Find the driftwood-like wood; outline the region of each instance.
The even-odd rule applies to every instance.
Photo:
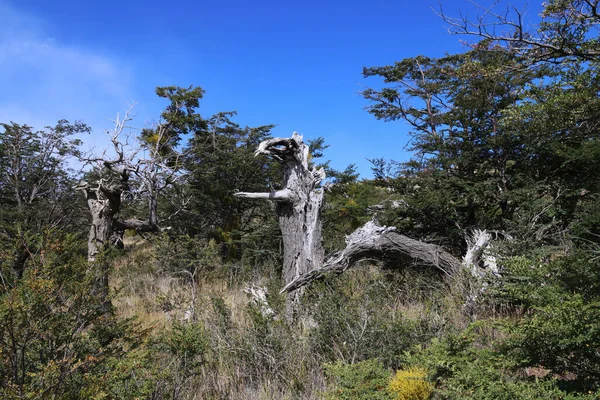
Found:
[[[234,194],[239,197],[270,200],[277,203],[276,211],[283,237],[284,258],[283,275],[286,286],[280,291],[288,295],[286,315],[289,319],[292,315],[293,305],[301,294],[304,286],[331,273],[341,273],[355,265],[362,260],[369,259],[386,262],[389,266],[400,268],[412,265],[434,268],[450,278],[463,267],[475,268],[480,262],[489,243],[490,237],[484,232],[469,241],[469,251],[462,261],[444,250],[441,246],[412,239],[399,233],[395,227],[383,227],[372,221],[357,230],[346,238],[346,249],[335,253],[325,261],[320,218],[323,201],[323,190],[319,185],[326,175],[322,169],[316,169],[308,164],[308,147],[296,132],[291,138],[274,138],[261,143],[256,153],[269,156],[284,164],[284,189],[264,193],[253,193],[241,192]],[[397,200],[391,206],[407,206],[403,201]]]
[[[285,286],[281,292],[286,293],[296,290],[324,277],[328,273],[341,273],[353,266],[359,261],[369,259],[391,262],[396,266],[400,267],[415,264],[434,268],[451,277],[461,266],[461,262],[456,258],[447,252],[440,246],[419,241],[400,234],[395,227],[383,227],[371,221],[355,231],[346,238],[346,249],[336,253],[327,259],[322,268],[311,271],[294,279]]]
[[[283,270],[283,277],[286,284],[309,272],[322,266],[324,259],[324,249],[322,243],[321,210],[323,203],[323,189],[318,186],[325,177],[324,169],[317,169],[309,164],[309,148],[303,141],[301,136],[294,132],[291,138],[274,138],[262,142],[256,152],[273,158],[284,165],[284,189],[266,193],[259,193],[237,192],[236,196],[245,198],[270,200],[276,202],[276,212],[283,238],[284,261]]]
[[[249,286],[244,289],[244,292],[249,295],[251,299],[251,303],[255,305],[261,313],[263,317],[268,318],[274,318],[276,315],[275,311],[271,308],[267,300],[268,291],[265,287],[255,286]]]
[[[485,250],[488,248],[492,238],[490,234],[484,230],[479,230],[475,229],[471,234],[467,236],[468,249],[463,259],[463,266],[468,269],[474,277],[481,277],[485,276],[486,270],[481,269],[479,265],[483,258]]]

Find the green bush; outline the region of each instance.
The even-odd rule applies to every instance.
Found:
[[[569,375],[570,385],[573,389],[585,391],[600,389],[600,307],[600,263],[584,253],[579,252],[548,263],[534,262],[525,258],[516,258],[509,262],[499,297],[523,308],[525,312],[521,318],[507,324],[510,335],[504,343],[504,351],[522,367],[541,366],[559,375]]]
[[[337,400],[392,400],[394,397],[388,388],[391,373],[377,359],[372,359],[359,362],[355,364],[346,364],[340,361],[324,364],[323,368],[331,386],[325,395],[326,399]]]
[[[522,370],[518,369],[515,360],[505,356],[494,347],[494,343],[486,343],[484,334],[478,328],[482,324],[475,324],[467,330],[457,335],[450,335],[441,340],[436,339],[426,348],[420,348],[412,354],[404,355],[407,365],[422,365],[428,370],[435,383],[435,398],[447,399],[502,400],[589,399],[595,398],[591,392],[579,393],[566,391],[561,388],[561,382],[551,377],[542,378],[526,377]]]
[[[115,361],[124,356],[127,350],[135,349],[141,342],[143,333],[136,330],[131,321],[123,321],[103,311],[101,300],[94,285],[96,272],[93,265],[88,264],[82,242],[77,238],[55,232],[50,243],[44,245],[44,250],[34,255],[22,278],[9,285],[2,285],[0,291],[0,397],[8,399],[17,398],[61,398],[66,399],[89,398],[81,393],[92,393],[101,397],[102,393],[106,393],[102,382]]]

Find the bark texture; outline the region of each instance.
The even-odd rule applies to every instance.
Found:
[[[283,275],[286,284],[309,272],[322,266],[324,259],[324,249],[322,243],[321,210],[323,203],[323,189],[318,186],[325,177],[324,169],[316,169],[309,164],[309,148],[303,141],[301,136],[294,132],[291,138],[274,138],[261,143],[256,153],[270,156],[284,165],[284,189],[267,193],[256,193],[238,192],[235,196],[256,199],[265,199],[277,202],[276,210],[283,239],[284,260]]]
[[[92,220],[88,237],[88,261],[95,261],[98,254],[102,252],[113,236],[114,232],[114,221],[120,210],[121,204],[121,198],[124,188],[124,184],[120,183],[107,184],[100,181],[96,187],[92,187],[86,184],[81,184],[77,187],[84,192]]]
[[[355,231],[346,238],[346,248],[339,252],[335,253],[327,259],[322,268],[314,270],[297,277],[291,281],[282,289],[282,293],[296,290],[309,284],[315,280],[323,278],[328,273],[342,273],[359,261],[369,259],[391,262],[391,264],[400,268],[414,264],[435,268],[448,276],[452,276],[461,266],[461,262],[456,258],[447,252],[440,246],[415,240],[400,234],[395,227],[383,227],[372,221]]]

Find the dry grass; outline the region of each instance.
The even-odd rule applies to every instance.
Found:
[[[279,334],[270,332],[273,328],[257,326],[248,311],[249,296],[242,291],[248,285],[244,282],[223,278],[200,277],[197,282],[195,303],[192,294],[192,284],[186,276],[167,274],[155,268],[152,244],[142,240],[126,242],[126,253],[115,262],[111,283],[114,295],[113,302],[117,314],[124,318],[134,318],[141,328],[148,329],[155,336],[168,332],[174,321],[194,320],[205,328],[210,341],[211,363],[203,367],[202,375],[186,382],[181,398],[192,399],[237,399],[241,400],[266,399],[318,399],[325,385],[319,365],[314,363],[306,346],[295,346],[298,338],[286,337],[280,339],[286,343],[281,350],[273,349],[270,340],[279,341]],[[228,314],[229,326],[225,332],[219,322],[220,317],[214,303],[216,299],[224,304]],[[194,305],[195,312],[193,318],[186,314]],[[263,281],[251,282],[258,285],[267,283]],[[281,373],[269,372],[277,370],[279,365]]]
[[[224,271],[204,273],[198,276],[195,290],[197,294],[194,299],[192,282],[188,276],[158,269],[154,250],[151,243],[139,240],[128,241],[126,254],[115,263],[112,284],[115,296],[113,301],[117,314],[125,318],[135,318],[142,328],[150,329],[154,336],[169,331],[175,321],[192,321],[204,327],[209,343],[210,360],[202,368],[203,373],[184,383],[183,399],[321,399],[327,387],[320,363],[327,361],[311,344],[310,337],[316,327],[300,323],[290,326],[282,320],[262,320],[249,309],[249,297],[242,290],[250,284],[268,286],[267,277],[255,282],[246,282],[238,277],[232,279],[225,265],[218,266]],[[416,279],[412,276],[391,278],[372,267],[346,274],[342,286],[351,301],[363,304],[367,286],[386,291],[382,298],[391,300],[378,310],[367,310],[370,319],[372,313],[378,313],[419,329],[427,325],[424,335],[443,336],[448,326],[465,327],[472,321],[462,306],[464,299],[456,288],[431,281],[425,276]],[[362,343],[367,346],[378,346],[377,343]],[[194,317],[186,314],[194,308]],[[437,293],[436,297],[427,297],[429,293]],[[347,339],[340,336],[345,345]]]

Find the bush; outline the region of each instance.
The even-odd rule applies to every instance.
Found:
[[[525,312],[522,318],[506,324],[510,335],[503,345],[503,350],[512,358],[518,361],[519,367],[533,367],[541,365],[554,373],[569,377],[570,384],[574,389],[582,391],[593,390],[600,388],[600,295],[600,263],[584,253],[576,253],[548,263],[537,262],[521,257],[513,259],[509,262],[499,297],[523,308]]]
[[[449,399],[482,400],[533,400],[562,399],[588,399],[597,398],[591,393],[567,392],[560,387],[561,382],[551,377],[539,378],[524,376],[523,371],[517,368],[514,360],[500,353],[493,343],[487,342],[484,333],[477,328],[482,324],[477,322],[467,330],[457,335],[450,335],[441,340],[434,339],[427,348],[418,348],[414,354],[405,356],[406,364],[426,367],[435,383],[434,398]]]
[[[62,398],[66,399],[89,398],[84,393],[93,393],[96,397],[106,393],[104,380],[115,361],[124,356],[127,350],[133,350],[140,344],[143,333],[137,331],[130,321],[123,321],[103,311],[103,301],[95,287],[95,265],[89,265],[85,257],[84,243],[73,236],[63,236],[55,232],[45,251],[34,255],[22,278],[10,285],[2,285],[0,291],[0,397],[4,399],[21,398]]]
[[[389,390],[396,395],[396,400],[426,400],[430,398],[433,392],[433,386],[426,380],[427,374],[425,369],[418,367],[411,367],[407,369],[398,370],[389,383]]]
[[[327,363],[323,366],[325,374],[331,382],[331,388],[325,395],[326,399],[335,400],[390,400],[394,398],[388,389],[388,384],[391,374],[378,360],[373,359],[360,362],[353,364],[345,364],[340,361],[333,363]]]

